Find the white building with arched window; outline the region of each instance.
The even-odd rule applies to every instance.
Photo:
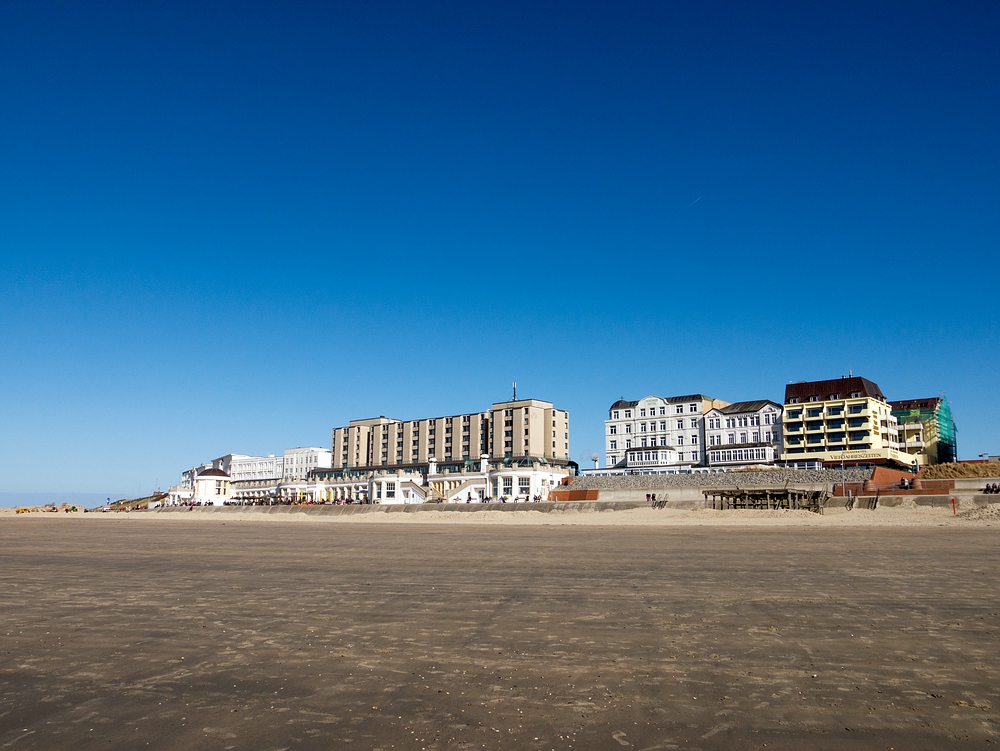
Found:
[[[725,407],[729,403],[701,394],[670,397],[649,396],[636,401],[620,400],[611,405],[606,423],[606,468],[621,471],[685,471],[705,465],[705,415],[710,409]]]

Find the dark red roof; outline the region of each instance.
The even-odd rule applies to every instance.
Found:
[[[198,472],[197,476],[202,477],[230,477],[227,473],[220,469],[212,468],[208,468]]]
[[[808,402],[812,396],[819,401],[851,398],[849,394],[859,392],[864,397],[873,397],[885,401],[885,397],[876,383],[862,377],[841,377],[843,378],[820,381],[792,383],[785,386],[785,404],[790,403],[790,398],[796,398],[801,402]]]

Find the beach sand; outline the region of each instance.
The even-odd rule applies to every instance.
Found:
[[[404,509],[398,506],[385,508],[364,507],[355,509],[364,513],[323,513],[343,508],[297,506],[269,507],[202,507],[132,512],[57,514],[34,513],[14,515],[11,509],[1,510],[19,521],[47,519],[100,521],[109,519],[184,522],[199,521],[376,524],[452,524],[610,526],[745,526],[758,527],[809,526],[822,528],[908,526],[1000,526],[1000,504],[981,506],[959,504],[955,515],[951,507],[880,507],[875,510],[828,508],[821,514],[805,511],[770,510],[654,509],[650,507],[594,510],[583,504],[556,504],[556,510],[545,512],[534,509],[535,504],[518,504],[499,510],[487,507],[449,511],[447,507]]]
[[[639,510],[532,519],[497,511],[507,520],[316,523],[271,523],[249,513],[2,515],[0,526],[0,747],[15,749],[415,749],[907,749],[993,748],[1000,739],[1000,674],[997,528],[924,509],[808,515],[773,512],[748,524],[745,512],[674,512]]]

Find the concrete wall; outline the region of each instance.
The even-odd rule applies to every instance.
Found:
[[[954,479],[954,490],[957,492],[980,492],[984,489],[986,485],[996,483],[1000,486],[1000,477],[994,477],[992,478],[958,478]]]

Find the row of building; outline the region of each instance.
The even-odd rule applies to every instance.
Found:
[[[181,484],[170,489],[170,503],[378,502],[382,503],[465,502],[492,500],[546,500],[551,490],[579,471],[570,457],[569,414],[545,400],[519,399],[515,396],[484,411],[411,420],[380,417],[356,420],[332,430],[330,449],[313,447],[289,449],[281,456],[226,455],[183,473]],[[756,466],[777,465],[804,469],[882,465],[914,470],[925,464],[953,461],[957,454],[955,424],[944,396],[889,402],[876,383],[853,375],[831,380],[787,384],[783,404],[764,399],[731,403],[701,394],[670,397],[650,396],[634,401],[620,399],[611,405],[605,425],[605,464],[583,472],[601,474],[652,473],[709,473]]]
[[[315,448],[290,449],[281,457],[258,457],[230,454],[184,472],[181,484],[170,488],[169,503],[195,503],[378,502],[382,503],[473,502],[501,499],[515,501],[547,500],[551,489],[576,472],[577,465],[569,459],[569,414],[549,402],[535,399],[517,399],[515,391],[513,400],[491,404],[490,410],[405,421],[383,416],[352,421],[346,426],[333,429],[331,449]]]
[[[620,400],[611,405],[605,425],[605,469],[586,470],[603,474],[626,472],[712,472],[762,465],[808,468],[884,465],[916,471],[922,465],[954,461],[957,456],[957,433],[948,400],[943,396],[889,402],[877,384],[867,379],[851,375],[831,380],[791,383],[786,386],[783,405],[766,399],[731,403],[700,394],[671,397],[649,396],[637,401]]]

